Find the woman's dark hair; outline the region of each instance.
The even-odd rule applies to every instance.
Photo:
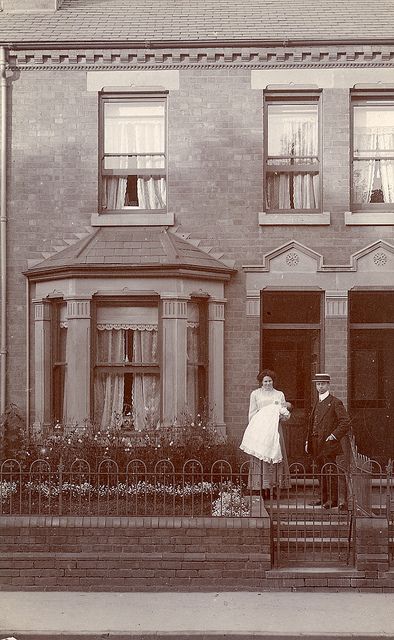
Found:
[[[273,384],[275,385],[276,379],[277,377],[275,372],[271,370],[267,369],[262,369],[259,373],[257,377],[257,382],[261,385],[262,382],[264,377],[268,376],[273,380]]]

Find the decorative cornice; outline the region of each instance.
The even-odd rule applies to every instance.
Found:
[[[88,48],[74,49],[70,47],[59,50],[55,48],[46,50],[34,48],[22,50],[9,49],[9,68],[14,69],[35,70],[39,69],[88,70],[135,69],[208,68],[246,68],[257,69],[277,67],[282,68],[297,68],[318,67],[325,68],[354,66],[361,67],[392,66],[394,62],[394,45],[374,45],[315,46],[285,47],[281,46],[257,47],[224,47],[153,49],[124,48],[120,49],[115,47],[110,49]]]
[[[384,240],[378,240],[358,251],[354,253],[350,256],[350,263],[346,264],[324,264],[324,259],[322,255],[295,240],[293,240],[264,255],[261,264],[251,265],[243,265],[242,270],[248,273],[271,272],[271,262],[276,258],[287,255],[284,260],[286,273],[294,269],[296,270],[299,263],[298,256],[307,256],[315,265],[312,270],[314,272],[354,272],[358,271],[358,264],[360,260],[368,256],[372,256],[374,272],[380,269],[391,272],[392,268],[392,259],[394,256],[394,245],[391,244]]]

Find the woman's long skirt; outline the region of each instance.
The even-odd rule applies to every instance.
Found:
[[[283,460],[279,463],[272,463],[261,461],[254,456],[250,456],[250,461],[248,483],[248,488],[252,490],[268,489],[276,487],[283,488],[288,488],[290,485],[289,468],[282,426],[279,422],[279,433],[281,450]]]

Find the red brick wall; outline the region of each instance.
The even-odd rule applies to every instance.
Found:
[[[225,341],[225,420],[231,433],[239,438],[245,428],[250,390],[254,387],[259,359],[258,319],[246,318],[245,275],[241,269],[242,264],[261,263],[264,254],[289,240],[296,239],[322,254],[327,263],[348,264],[351,253],[380,238],[393,242],[393,227],[344,227],[344,212],[349,210],[349,114],[348,91],[344,89],[325,89],[323,97],[323,147],[324,211],[331,211],[331,225],[327,227],[258,227],[258,212],[262,210],[262,92],[251,89],[249,69],[189,69],[180,70],[180,89],[169,93],[169,205],[183,229],[234,259],[239,272],[227,286]],[[8,401],[25,407],[25,282],[22,273],[27,268],[27,259],[39,258],[42,251],[51,251],[84,230],[97,206],[97,94],[86,91],[86,72],[82,70],[43,70],[15,71],[10,94],[10,132],[12,139],[8,176],[9,191],[8,214],[9,272]],[[331,346],[327,344],[327,362],[334,365]],[[342,378],[338,382],[341,398],[347,384]]]
[[[315,566],[310,569],[300,567],[271,569],[270,518],[198,518],[142,517],[138,518],[29,516],[25,517],[2,516],[0,520],[0,590],[157,591],[239,590],[330,591],[394,591],[394,575],[389,569],[389,542],[386,518],[357,518],[355,529],[355,566],[330,568]]]
[[[28,589],[121,590],[126,591],[186,589],[217,590],[258,589],[261,585],[266,571],[271,566],[269,519],[212,518],[148,517],[132,518],[2,517],[0,521],[0,590],[19,588]]]

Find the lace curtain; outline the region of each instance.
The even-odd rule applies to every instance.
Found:
[[[354,166],[354,201],[360,203],[380,202],[387,203],[394,203],[394,160],[383,157],[389,155],[394,156],[394,132],[387,132],[387,128],[377,127],[367,132],[355,133],[354,140],[355,153]],[[381,192],[381,195],[379,199],[374,200],[374,193]],[[377,156],[374,158],[362,159],[363,154],[365,156]]]
[[[105,125],[105,153],[125,154],[136,153],[164,154],[164,119],[159,117],[154,119],[132,119],[107,118]],[[139,209],[158,209],[166,207],[166,182],[164,177],[145,175],[137,178],[137,187],[138,203],[132,206]],[[104,205],[108,210],[125,208],[128,204],[126,199],[127,191],[127,176],[104,175]],[[106,168],[129,169],[129,176],[138,175],[138,169],[162,168],[165,161],[163,155],[149,156],[106,158]]]
[[[126,397],[125,393],[127,386],[125,378],[129,374],[117,371],[99,370],[95,378],[95,414],[102,430],[119,426],[119,417],[128,412],[132,414],[135,429],[141,430],[148,426],[157,424],[159,417],[159,379],[155,374],[137,373],[132,373],[131,397]],[[150,364],[157,363],[157,327],[139,325],[133,326],[132,331],[124,325],[107,325],[103,324],[98,326],[98,347],[97,362],[110,364],[139,363]],[[128,356],[126,331],[132,335],[132,353],[131,362]]]
[[[305,164],[311,163],[311,159],[303,157],[308,156],[318,156],[318,132],[315,116],[306,121],[304,113],[297,121],[295,117],[283,120],[281,124],[281,133],[278,147],[272,155],[281,155],[282,159],[269,161],[269,164],[283,164],[283,171],[271,172],[267,173],[266,185],[267,189],[267,208],[272,209],[314,209],[319,207],[319,173],[308,173],[286,172],[286,165]],[[299,159],[291,159],[297,155]]]

